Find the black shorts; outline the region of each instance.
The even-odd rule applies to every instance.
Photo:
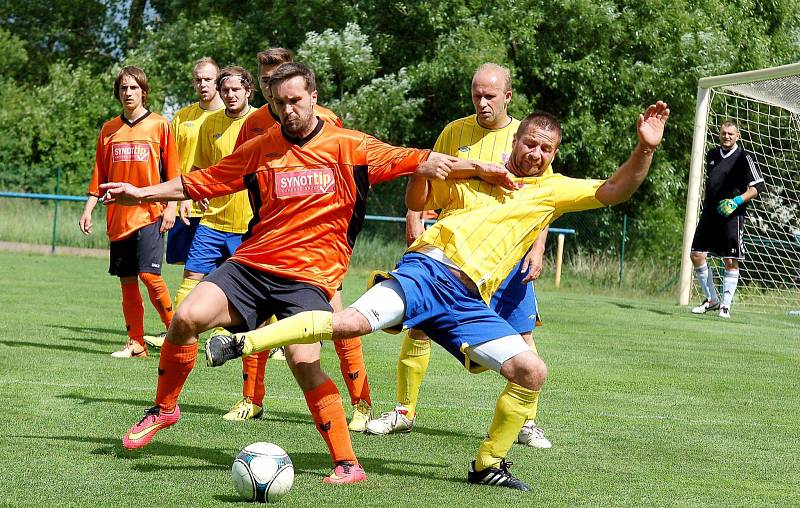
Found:
[[[164,242],[163,235],[160,231],[162,220],[160,217],[157,221],[138,230],[126,239],[110,242],[110,259],[109,274],[120,277],[136,276],[140,272],[159,274],[160,276],[164,251]]]
[[[746,218],[742,214],[727,218],[723,218],[713,209],[707,209],[702,213],[695,232],[691,248],[691,252],[703,252],[716,257],[743,260],[745,253],[743,242],[743,235]]]
[[[280,320],[303,311],[320,310],[332,312],[332,308],[324,292],[319,288],[310,284],[291,280],[267,273],[245,265],[230,261],[226,261],[203,280],[215,284],[224,292],[230,305],[238,311],[244,322],[240,326],[226,327],[230,332],[238,333],[252,330],[272,316]]]

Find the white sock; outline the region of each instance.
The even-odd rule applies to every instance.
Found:
[[[719,301],[719,297],[713,281],[713,275],[706,262],[701,266],[695,268],[695,272],[696,278],[705,295],[706,299],[716,302]]]
[[[725,273],[723,283],[723,299],[721,305],[724,307],[731,308],[732,300],[738,284],[739,274],[739,269],[735,270],[726,270]]]

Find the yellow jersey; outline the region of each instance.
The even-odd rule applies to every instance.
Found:
[[[203,169],[214,165],[234,151],[235,144],[241,128],[245,121],[256,109],[248,105],[249,109],[247,114],[235,119],[228,117],[224,108],[213,113],[207,117],[200,128],[193,166]],[[228,233],[244,234],[253,215],[247,191],[243,190],[229,195],[209,199],[209,205],[200,223],[215,230]]]
[[[409,247],[408,252],[426,251],[432,248],[438,249],[476,283],[482,297],[488,304],[493,294],[535,241],[541,231],[564,213],[605,207],[594,195],[605,180],[576,179],[552,173],[536,177],[516,178],[522,187],[514,191],[509,191],[478,179],[431,181],[431,189],[425,207],[444,209],[440,219]]]
[[[180,166],[181,173],[188,173],[194,164],[195,157],[195,153],[199,131],[202,124],[208,116],[218,110],[208,110],[201,108],[199,102],[187,106],[179,110],[172,119],[172,129],[176,139],[179,156]],[[196,203],[192,205],[191,217],[201,217],[203,212]]]

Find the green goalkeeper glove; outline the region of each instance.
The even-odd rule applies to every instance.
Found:
[[[743,198],[739,195],[731,199],[724,199],[720,201],[717,207],[717,210],[720,215],[724,217],[728,217],[744,202]]]

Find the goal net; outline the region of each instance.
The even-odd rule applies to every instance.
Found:
[[[743,148],[752,153],[766,183],[766,191],[748,204],[748,218],[744,233],[745,261],[740,262],[740,281],[735,297],[736,302],[754,306],[768,306],[800,310],[800,63],[769,69],[700,79],[698,89],[698,96],[683,243],[679,303],[685,306],[692,299],[700,299],[699,288],[694,288],[694,279],[689,253],[702,202],[705,179],[705,153],[719,143],[719,127],[726,119],[737,121]],[[715,262],[719,270],[724,269],[721,262]]]

